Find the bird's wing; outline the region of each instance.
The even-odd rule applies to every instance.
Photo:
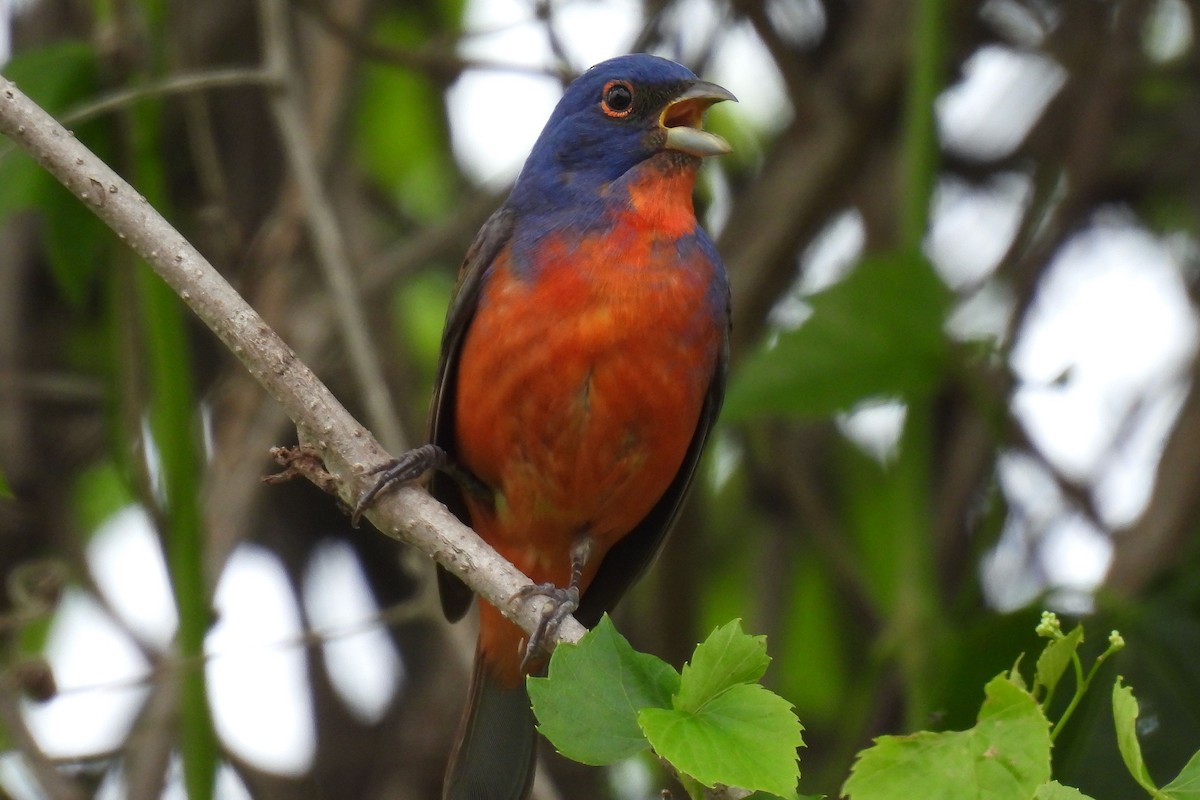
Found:
[[[487,269],[511,237],[514,224],[512,213],[502,206],[485,222],[468,251],[461,267],[448,311],[443,333],[440,357],[430,411],[429,424],[430,441],[446,451],[452,464],[457,463],[458,456],[455,446],[455,397],[457,366],[464,338],[475,312],[480,291]],[[444,613],[452,621],[461,618],[470,606],[472,591],[460,580],[440,566],[437,571],[439,591]],[[470,520],[460,486],[454,479],[440,472],[434,474],[429,487],[431,494],[446,505],[465,524],[470,525]]]

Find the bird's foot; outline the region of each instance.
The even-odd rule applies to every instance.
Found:
[[[578,586],[573,584],[565,588],[560,587],[552,583],[545,583],[523,587],[515,596],[526,599],[538,596],[546,598],[541,610],[541,618],[536,629],[526,645],[521,665],[521,672],[527,672],[530,666],[544,658],[550,650],[549,646],[562,622],[579,608],[580,594]]]
[[[444,450],[433,444],[426,444],[403,453],[399,458],[387,461],[368,472],[367,475],[378,475],[376,483],[360,497],[353,510],[351,518],[352,527],[357,528],[362,516],[382,493],[394,485],[411,482],[431,470],[443,468],[449,460]]]

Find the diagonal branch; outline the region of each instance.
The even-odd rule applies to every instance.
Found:
[[[230,350],[297,425],[301,443],[318,450],[337,483],[340,496],[350,505],[374,482],[368,472],[388,456],[369,431],[353,418],[320,380],[191,244],[187,241],[125,181],[7,79],[0,76],[0,131],[24,149],[138,253]],[[517,591],[531,582],[422,489],[410,486],[387,493],[366,515],[380,531],[431,556],[528,632],[538,627],[544,600],[517,599]],[[557,640],[577,641],[584,628],[570,618],[561,626]]]

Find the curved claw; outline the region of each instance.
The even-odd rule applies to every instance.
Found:
[[[445,450],[432,443],[406,451],[400,458],[387,461],[369,471],[367,475],[379,475],[376,482],[356,503],[351,516],[352,527],[357,528],[362,516],[370,507],[381,493],[396,484],[411,482],[430,470],[443,468],[448,460]]]
[[[520,668],[523,673],[529,671],[530,665],[545,656],[549,652],[548,644],[553,638],[562,622],[579,608],[580,594],[578,587],[574,585],[563,588],[551,583],[544,583],[524,587],[516,593],[516,597],[527,598],[540,595],[549,601],[543,605],[541,617],[537,628],[526,644]]]

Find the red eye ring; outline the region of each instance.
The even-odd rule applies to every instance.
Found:
[[[634,93],[632,85],[626,80],[610,80],[603,86],[601,100],[601,110],[608,116],[615,118],[623,118],[632,112],[634,104]]]

